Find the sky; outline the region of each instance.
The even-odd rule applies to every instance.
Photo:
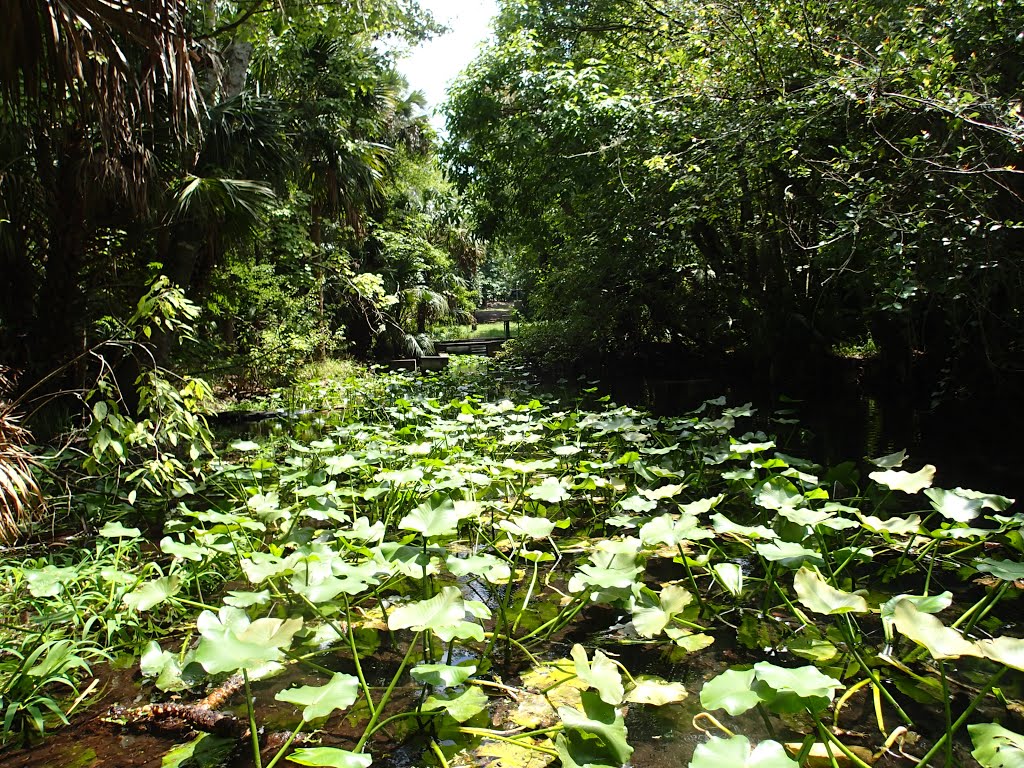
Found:
[[[450,32],[425,43],[413,51],[411,55],[399,63],[399,68],[408,80],[411,89],[424,91],[428,100],[428,112],[432,112],[444,101],[447,86],[475,56],[479,44],[490,35],[489,23],[497,11],[496,0],[419,0],[421,6],[430,10],[438,20],[450,28]],[[440,114],[433,114],[432,123],[439,131],[443,131],[444,121]]]

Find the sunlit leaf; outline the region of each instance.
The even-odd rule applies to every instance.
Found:
[[[888,488],[910,494],[915,494],[932,485],[936,470],[935,466],[929,464],[914,473],[898,470],[886,470],[869,473],[869,478]]]
[[[297,764],[305,766],[317,766],[323,768],[368,768],[372,762],[371,754],[355,753],[336,748],[326,747],[296,749],[286,759]]]
[[[410,675],[417,683],[448,687],[462,684],[474,674],[477,668],[475,665],[455,666],[440,664],[420,664],[410,669]]]
[[[576,673],[580,680],[598,691],[601,699],[608,704],[617,705],[621,703],[624,695],[624,688],[618,667],[600,650],[595,650],[592,664],[588,659],[586,651],[581,645],[575,644],[570,653],[575,665]]]
[[[358,696],[359,680],[354,676],[336,672],[327,684],[320,686],[305,686],[278,691],[274,700],[287,702],[304,707],[302,714],[303,720],[307,722],[326,717],[336,710],[345,709],[352,705]]]
[[[752,750],[748,739],[740,734],[727,739],[712,736],[706,743],[698,744],[688,768],[797,768],[798,763],[788,756],[782,744],[771,740],[763,740]]]
[[[967,640],[956,630],[945,627],[939,619],[920,610],[910,600],[902,600],[895,605],[893,620],[895,625],[901,634],[926,648],[935,659],[946,659],[964,656],[981,656],[981,652],[975,644]]]
[[[865,613],[869,611],[868,603],[862,596],[835,589],[821,578],[817,572],[803,566],[797,573],[794,580],[794,587],[800,602],[812,611],[822,614],[829,615],[848,613]]]
[[[428,696],[423,705],[423,710],[428,711],[439,709],[443,709],[454,719],[459,722],[465,722],[486,708],[489,700],[485,693],[478,687],[471,686],[464,691],[451,697],[435,694]]]
[[[689,695],[683,683],[665,681],[661,678],[640,675],[635,680],[635,685],[628,690],[624,700],[631,703],[646,704],[657,706],[661,706],[682,701]]]
[[[995,723],[969,725],[968,729],[974,748],[971,754],[983,768],[1024,768],[1024,737]]]
[[[736,716],[749,710],[755,706],[761,701],[760,696],[751,689],[755,676],[754,669],[742,671],[729,669],[704,683],[700,695],[701,705],[707,710],[723,709],[732,716]]]
[[[157,578],[144,584],[124,596],[123,601],[127,606],[139,612],[146,612],[161,604],[181,591],[181,580],[178,575]]]

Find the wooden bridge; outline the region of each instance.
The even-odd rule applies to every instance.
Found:
[[[495,339],[464,339],[444,341],[434,341],[434,347],[438,353],[489,356],[493,356],[498,349],[505,343],[506,339],[502,338]]]

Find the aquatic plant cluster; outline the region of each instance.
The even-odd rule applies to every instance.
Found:
[[[389,766],[396,751],[413,756],[412,765],[622,767],[634,754],[628,724],[668,712],[693,768],[729,766],[870,765],[905,755],[926,764],[1019,765],[1024,758],[1024,737],[1007,728],[1022,710],[1013,685],[1024,666],[1024,640],[1017,638],[1018,584],[1024,577],[1022,517],[1003,496],[936,487],[934,466],[909,471],[904,453],[828,470],[781,452],[752,407],[711,399],[682,417],[658,417],[584,393],[576,397],[543,397],[481,359],[440,376],[373,375],[315,384],[304,396],[325,409],[314,421],[283,425],[265,438],[232,440],[174,507],[155,551],[137,527],[108,522],[91,551],[62,559],[59,552],[15,567],[5,604],[31,610],[95,643],[95,655],[124,646],[142,648],[140,668],[153,702],[200,700],[208,688],[240,675],[245,702],[236,731],[201,734],[165,756],[164,765],[185,765],[201,744],[247,745],[254,765]],[[290,731],[272,743],[260,706],[271,698]],[[685,679],[704,657],[715,659],[702,683]],[[78,656],[70,667],[53,663],[73,688]],[[17,719],[9,710],[4,732],[14,732]]]

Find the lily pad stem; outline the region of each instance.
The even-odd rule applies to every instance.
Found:
[[[511,744],[518,747],[557,757],[558,755],[557,751],[516,739],[498,735],[486,729],[465,727],[459,727],[457,731],[470,735],[475,735],[494,740]]]
[[[861,768],[870,768],[872,767],[854,753],[833,734],[819,720],[817,724],[819,732],[827,742],[835,746],[853,764]]]
[[[243,668],[242,670],[243,680],[246,697],[246,702],[249,724],[250,737],[252,746],[254,762],[257,768],[263,768],[259,740],[259,736],[255,716],[254,703],[247,671]]]
[[[421,632],[417,632],[409,644],[406,652],[395,674],[374,710],[371,705],[372,714],[362,736],[353,751],[359,753],[374,731],[374,727],[404,672],[413,651],[417,645]]]
[[[964,712],[940,738],[919,762],[920,765],[928,765],[929,761],[936,755],[964,724],[984,698],[1006,673],[1009,669],[1004,667],[994,674]]]

